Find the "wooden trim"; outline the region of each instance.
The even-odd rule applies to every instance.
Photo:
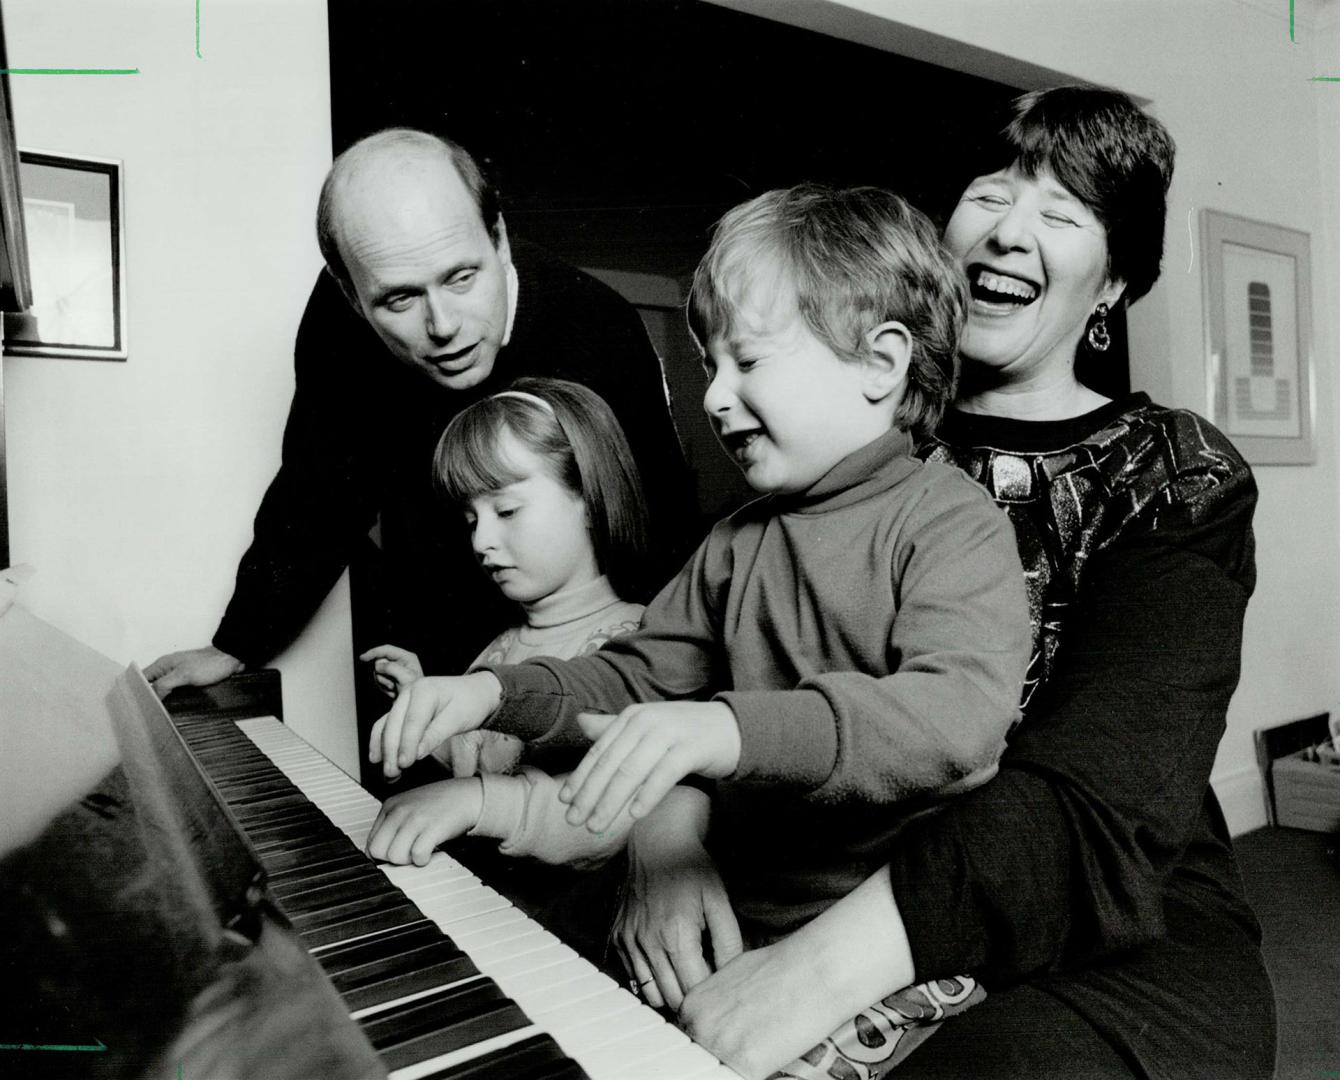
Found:
[[[274,716],[283,721],[280,671],[276,669],[262,669],[257,671],[240,673],[210,687],[181,687],[169,693],[162,702],[173,719],[240,719],[258,716]]]

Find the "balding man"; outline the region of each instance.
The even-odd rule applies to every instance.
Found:
[[[270,660],[296,637],[375,525],[381,539],[384,613],[370,634],[416,651],[429,672],[460,672],[516,614],[476,565],[462,516],[443,505],[431,486],[432,453],[445,424],[462,408],[525,374],[561,377],[585,384],[607,400],[625,429],[647,491],[652,530],[667,566],[694,517],[689,477],[668,411],[661,368],[637,313],[611,289],[533,247],[509,239],[495,192],[467,152],[445,139],[410,129],[392,129],[366,138],[339,155],[323,187],[318,210],[318,240],[327,265],[308,302],[295,347],[295,390],[283,442],[282,464],[257,513],[253,543],[241,560],[235,590],[211,647],[165,655],[145,670],[160,695],[180,685],[207,685]]]

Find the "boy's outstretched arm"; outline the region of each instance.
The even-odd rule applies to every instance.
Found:
[[[631,705],[616,716],[581,714],[577,720],[586,736],[596,741],[561,789],[560,798],[571,804],[566,819],[572,825],[586,824],[591,831],[604,831],[626,805],[633,819],[643,817],[659,803],[678,781],[691,774],[720,780],[734,772],[740,758],[740,732],[732,709],[721,701],[703,702],[661,702]]]
[[[424,757],[451,736],[476,729],[499,707],[502,691],[501,684],[491,672],[482,671],[459,677],[429,677],[418,680],[398,696],[391,709],[373,725],[369,743],[369,758],[372,763],[381,763],[387,780],[396,780],[403,770]]]

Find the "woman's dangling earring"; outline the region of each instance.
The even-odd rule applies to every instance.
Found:
[[[1088,329],[1087,338],[1089,345],[1097,352],[1105,352],[1111,346],[1111,336],[1106,322],[1106,318],[1110,311],[1109,304],[1100,301],[1095,311],[1095,320]]]

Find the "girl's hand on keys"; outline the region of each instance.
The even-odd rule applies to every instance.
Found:
[[[394,645],[386,644],[371,648],[359,656],[359,661],[372,661],[375,681],[383,692],[393,698],[414,682],[425,677],[421,662],[415,653]]]
[[[482,781],[477,778],[448,780],[424,785],[390,798],[384,803],[369,833],[366,852],[371,858],[402,864],[426,865],[437,846],[474,828],[479,819],[483,800]]]

